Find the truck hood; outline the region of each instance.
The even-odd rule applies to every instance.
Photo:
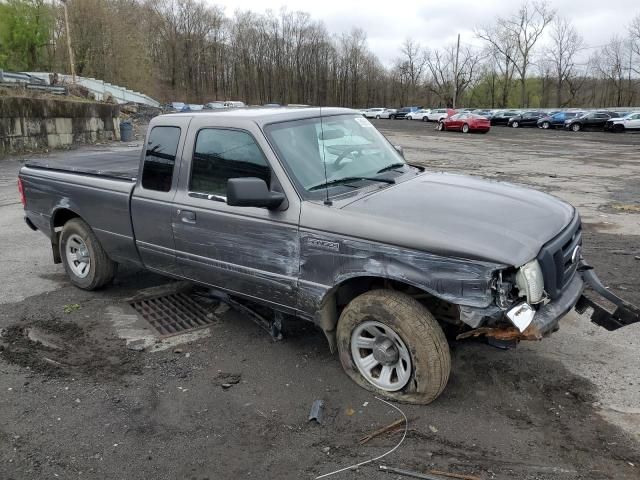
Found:
[[[548,194],[506,183],[479,179],[474,177],[441,173],[427,173],[356,200],[342,208],[347,216],[359,217],[356,225],[365,229],[366,238],[438,254],[497,262],[514,266],[520,266],[536,257],[543,245],[561,232],[569,223],[575,214],[572,206]]]

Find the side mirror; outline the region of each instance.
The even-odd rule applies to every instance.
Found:
[[[252,177],[246,177],[244,178],[232,178],[227,180],[227,204],[231,206],[248,207],[254,207],[272,209],[279,207],[285,199],[284,193],[276,192],[271,192],[263,179]]]
[[[400,145],[394,145],[394,147],[403,158],[404,158],[404,151],[402,146]]]

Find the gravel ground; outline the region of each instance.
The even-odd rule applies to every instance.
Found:
[[[121,479],[308,478],[382,454],[396,444],[402,433],[391,433],[360,447],[357,439],[399,417],[398,413],[349,381],[336,358],[328,353],[322,334],[311,325],[289,323],[285,340],[276,344],[251,320],[237,312],[211,309],[213,322],[208,328],[158,343],[125,301],[142,290],[167,284],[166,279],[144,272],[123,268],[113,286],[98,292],[82,292],[69,284],[60,265],[53,265],[45,236],[25,228],[14,182],[21,161],[0,162],[0,328],[5,328],[0,354],[0,479],[76,478]],[[501,351],[477,342],[452,343],[453,373],[445,393],[430,406],[399,406],[410,419],[408,435],[402,446],[381,463],[416,470],[434,469],[471,474],[483,479],[636,479],[640,477],[640,324],[609,334],[573,313],[564,318],[560,331],[541,343],[523,343],[515,350]],[[432,131],[433,124],[404,121],[378,121],[375,125],[394,142],[403,145],[408,159],[431,168],[533,185],[575,203],[585,220],[585,253],[603,280],[620,294],[640,304],[640,226],[639,135],[577,134],[496,128],[485,136]],[[333,478],[401,478],[377,471],[378,463]],[[317,397],[326,401],[325,419],[321,426],[307,420],[310,405]],[[143,352],[132,348],[136,339],[153,340]]]

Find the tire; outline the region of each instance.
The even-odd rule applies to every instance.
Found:
[[[546,121],[542,123],[542,128],[545,129],[549,129],[550,127],[550,122],[546,122]]]
[[[511,126],[513,127],[511,128],[519,128],[519,122],[517,121],[513,121],[515,122],[512,122]]]
[[[436,130],[441,131],[445,131],[446,129],[446,128],[443,121],[439,121],[436,127]]]
[[[395,115],[391,114],[389,117],[389,119],[395,120],[396,116],[395,118]]]
[[[461,129],[462,133],[469,133],[470,131],[469,125],[465,123],[462,127]]]
[[[375,118],[379,120],[380,119],[380,115],[376,115]]]
[[[571,126],[571,130],[574,132],[578,132],[580,131],[582,127],[581,124],[577,123],[575,123]]]
[[[423,121],[421,122],[427,122],[428,120],[426,116],[423,116],[421,120]]]
[[[613,126],[613,132],[617,133],[621,133],[625,131],[625,127],[623,125],[617,124]]]
[[[362,387],[394,401],[421,404],[431,403],[441,394],[447,384],[451,368],[449,347],[443,330],[430,312],[415,299],[403,293],[391,290],[372,290],[353,299],[343,311],[338,322],[337,333],[338,350],[342,366],[349,377]],[[354,351],[356,356],[368,356],[367,349],[352,348],[352,343],[361,338],[358,333],[362,328],[373,323],[382,326],[383,330],[374,326],[381,336],[374,339],[385,338],[384,331],[393,333],[398,340],[391,340],[392,348],[400,349],[410,357],[410,363],[407,367],[407,378],[396,368],[396,379],[400,385],[401,377],[405,378],[403,387],[392,391],[379,388],[365,377],[354,360]],[[381,363],[377,367],[384,368]],[[362,331],[366,335],[367,329]]]
[[[73,218],[65,223],[61,233],[59,245],[61,258],[66,272],[69,278],[74,285],[84,290],[95,290],[111,282],[115,276],[117,269],[117,264],[108,257],[98,239],[87,223],[79,218]],[[88,258],[88,266],[80,273],[82,262],[77,265],[72,261],[73,250],[78,246],[82,247],[75,252],[76,257],[84,251],[84,258]]]

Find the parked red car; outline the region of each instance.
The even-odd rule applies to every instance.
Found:
[[[464,132],[462,133],[476,132],[487,133],[491,127],[490,121],[486,118],[482,116],[466,112],[459,113],[446,118],[439,122],[436,129],[440,131],[449,130],[456,130]]]

